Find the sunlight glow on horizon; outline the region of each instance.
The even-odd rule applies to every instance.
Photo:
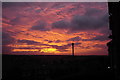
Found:
[[[39,51],[42,52],[53,53],[58,52],[57,49],[53,48],[44,48],[41,50]]]

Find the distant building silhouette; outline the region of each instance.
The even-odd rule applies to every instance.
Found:
[[[72,43],[72,54],[74,57],[74,43]]]

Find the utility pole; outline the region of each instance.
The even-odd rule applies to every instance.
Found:
[[[74,57],[74,43],[72,43],[72,54]]]

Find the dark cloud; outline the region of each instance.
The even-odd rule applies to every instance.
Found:
[[[66,50],[69,46],[70,48],[71,44],[67,44],[67,45],[60,46],[56,45],[52,45],[50,46],[59,50],[59,51],[64,50]]]
[[[79,46],[80,48],[85,49],[90,49],[92,47],[88,46],[84,47],[86,46]]]
[[[47,46],[51,46],[51,45],[40,43],[42,42],[38,42],[31,40],[19,40],[16,42],[21,43],[27,43],[29,45],[42,45]],[[48,40],[43,40],[46,41],[50,41]]]
[[[19,43],[27,43],[28,45],[39,44],[41,43],[39,42],[38,42],[30,40],[18,40]]]
[[[2,54],[9,54],[13,52],[11,51],[15,48],[12,47],[9,47],[5,45],[2,45]]]
[[[43,41],[50,41],[48,40],[44,39],[46,40]]]
[[[61,40],[56,40],[55,43],[63,42]]]
[[[103,35],[104,36],[98,36],[94,37],[91,39],[82,39],[82,41],[97,41],[95,40],[102,41],[109,40],[109,38],[108,37]]]
[[[111,32],[108,28],[106,29],[101,29],[100,33],[102,33],[104,35],[108,36],[112,33]]]
[[[60,20],[62,21],[58,21],[52,24],[52,28],[64,29],[68,29],[70,25],[70,23],[64,20]]]
[[[25,2],[3,2],[2,4],[3,8],[12,7],[25,6],[27,6]]]
[[[78,37],[74,37],[67,40],[68,41],[80,41],[81,39],[81,37],[77,36]]]
[[[52,43],[52,42],[56,43],[63,42],[60,40],[53,41],[49,40],[45,40],[43,41],[48,41],[48,43]]]
[[[68,11],[70,10],[70,12],[73,11],[75,11],[83,8],[81,3],[74,3],[71,5],[75,7],[70,8]]]
[[[34,24],[36,25],[33,25],[31,29],[34,30],[47,31],[51,30],[47,28],[46,29],[47,23],[43,21],[39,21]]]
[[[56,9],[62,8],[66,6],[67,5],[63,2],[54,2],[52,6],[51,7],[51,8]],[[68,4],[69,4],[69,3],[68,2]]]
[[[97,18],[90,16],[85,15],[81,16],[79,15],[77,15],[73,17],[71,22],[72,28],[71,26],[71,30],[95,30],[101,28],[105,26],[107,26],[107,20],[106,19],[107,15],[105,15],[101,17]]]
[[[43,38],[41,37],[36,36],[38,35],[33,35],[28,33],[24,34],[28,36],[29,35],[36,38]]]
[[[17,8],[22,9],[20,8],[30,7],[37,6],[42,7],[43,5],[43,7],[48,5],[48,3],[39,3],[27,2],[3,2],[2,4],[3,8],[8,8],[12,7],[13,8]]]
[[[97,18],[93,16],[83,15],[77,15],[73,16],[71,21],[69,22],[68,22],[64,20],[58,21],[52,24],[52,28],[63,29],[67,29],[71,32],[78,31],[93,30],[96,30],[102,28],[106,26],[108,26],[108,15],[106,14],[102,16],[100,16]]]
[[[76,44],[76,46],[81,44],[83,43],[78,42],[80,43],[74,43],[75,46]]]
[[[96,40],[103,41],[108,40],[110,39],[106,36],[97,36],[95,37],[91,40]]]
[[[103,11],[99,9],[93,8],[87,8],[86,11],[85,15],[92,16],[101,14]]]
[[[97,44],[92,47],[101,48],[107,49],[106,48],[106,46],[102,44]]]
[[[22,21],[20,19],[22,18],[19,17],[17,17],[13,19],[10,21],[11,26],[12,25],[17,25],[22,24]]]
[[[48,41],[48,43],[52,43],[54,41]]]
[[[43,40],[49,42],[47,43],[52,43],[54,41],[49,40],[45,40],[47,39]]]
[[[27,17],[29,16],[21,15],[18,13],[18,14],[15,18],[10,20],[10,24],[13,25],[28,25],[29,23],[29,21],[32,21]]]
[[[42,11],[43,11],[43,9],[39,9],[34,12],[39,13]]]
[[[8,33],[2,32],[2,53],[4,54],[11,53],[11,52],[13,48],[14,47],[8,47],[7,45],[14,43],[15,39],[11,37]]]
[[[2,45],[7,45],[12,43],[16,40],[7,33],[3,32],[2,32]]]
[[[10,19],[4,16],[2,16],[2,23],[4,23],[10,25],[10,22],[8,20]]]

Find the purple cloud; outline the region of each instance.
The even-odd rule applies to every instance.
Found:
[[[29,40],[18,40],[19,43],[27,43],[29,45],[36,44],[40,44],[40,43],[35,41]]]
[[[97,44],[92,47],[101,48],[107,49],[106,48],[106,46],[102,44]]]
[[[13,48],[14,47],[8,47],[7,45],[14,43],[15,39],[11,37],[8,33],[2,32],[2,53],[4,54],[11,53],[11,52]]]
[[[77,36],[78,37],[74,37],[67,40],[65,41],[80,41],[81,39],[81,37]]]
[[[2,32],[2,45],[6,45],[14,43],[15,39],[8,34],[9,33]]]
[[[34,30],[47,31],[51,30],[47,28],[46,29],[47,23],[44,21],[39,21],[34,24],[36,25],[33,25],[31,29]]]
[[[92,16],[98,15],[102,13],[104,11],[96,8],[87,8],[85,14],[85,15]]]
[[[92,47],[88,46],[84,47],[86,46],[79,46],[80,48],[85,49],[90,49]]]
[[[64,20],[60,20],[62,21],[58,21],[52,24],[52,28],[63,29],[68,29],[70,25],[70,23]]]
[[[108,26],[108,14],[107,14],[97,17],[86,15],[86,14],[90,13],[91,13],[91,15],[93,14],[92,11],[94,10],[94,12],[95,14],[95,10],[96,9],[91,9],[90,10],[86,12],[87,13],[83,15],[77,15],[73,16],[70,22],[63,20],[55,22],[52,24],[52,28],[55,29],[53,28],[62,29],[67,29],[71,32],[78,31],[93,30],[96,30],[102,28],[106,26]],[[96,13],[97,14],[101,11],[98,10],[98,13]]]
[[[55,43],[63,42],[61,40],[56,40]]]
[[[95,40],[102,41],[109,40],[109,38],[108,37],[103,35],[104,36],[98,36],[94,37],[91,39],[82,39],[82,41],[97,41]]]
[[[79,15],[75,15],[72,19],[71,23],[72,27],[71,26],[71,31],[74,30],[95,30],[101,28],[105,26],[107,26],[108,21],[107,23],[107,21],[108,15],[104,15],[101,17],[97,18],[90,16],[85,15],[81,16]]]

